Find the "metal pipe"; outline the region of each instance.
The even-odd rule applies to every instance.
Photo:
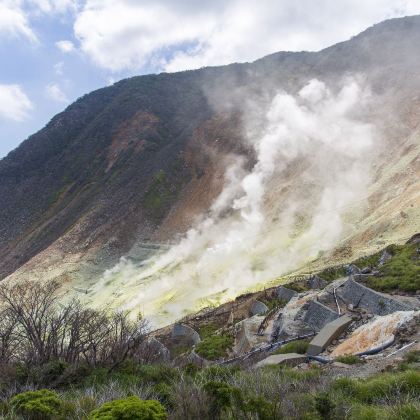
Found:
[[[397,353],[407,348],[408,348],[417,343],[417,340],[414,341],[404,346],[399,349],[398,349],[395,351],[386,356],[387,358],[392,356]]]
[[[394,343],[395,339],[394,336],[393,338],[384,343],[379,346],[369,350],[363,352],[357,353],[356,352],[356,356],[362,356],[369,355],[373,355],[381,352],[392,345]]]

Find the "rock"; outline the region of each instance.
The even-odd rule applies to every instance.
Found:
[[[258,335],[258,331],[262,321],[264,320],[264,316],[255,315],[255,316],[243,320],[236,324],[236,328],[235,343],[233,350],[235,354],[243,354],[260,345],[268,343],[270,338],[270,332],[262,335]]]
[[[253,302],[250,309],[250,314],[251,316],[258,315],[263,315],[267,313],[269,309],[264,303],[257,300]]]
[[[162,363],[170,361],[170,352],[168,348],[164,344],[154,337],[149,338],[141,347],[139,352],[139,356],[144,362],[151,363]]]
[[[323,289],[327,284],[327,282],[319,277],[315,275],[313,276],[311,276],[307,283],[308,283],[309,288],[314,290],[315,289]]]
[[[313,329],[306,324],[303,321],[309,307],[309,301],[313,299],[317,296],[316,292],[311,291],[303,296],[298,295],[292,298],[286,306],[282,310],[278,317],[274,322],[272,339],[275,341],[286,338],[294,337],[294,336],[307,334],[313,332]]]
[[[370,274],[372,271],[370,267],[365,267],[361,270],[361,274]]]
[[[280,300],[285,302],[289,302],[292,298],[298,295],[299,294],[295,291],[287,288],[283,286],[279,286],[276,291],[277,297]]]
[[[281,364],[289,366],[296,366],[306,361],[306,355],[303,355],[295,353],[290,353],[286,354],[273,355],[268,357],[262,360],[255,365],[255,369],[269,365],[274,365]]]
[[[330,365],[337,368],[349,369],[351,366],[347,364],[339,362],[334,362]]]
[[[193,345],[194,345],[198,344],[201,340],[199,334],[192,328],[187,325],[178,323],[179,324],[175,324],[172,330],[172,338],[181,341],[186,344]]]
[[[378,266],[382,266],[384,264],[389,260],[392,258],[392,254],[385,249],[382,253],[378,263]]]

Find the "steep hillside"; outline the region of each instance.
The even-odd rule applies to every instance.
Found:
[[[315,53],[277,53],[254,62],[178,73],[133,77],[80,98],[0,162],[0,277],[8,280],[57,278],[66,290],[83,290],[91,303],[108,301],[117,306],[127,305],[127,296],[138,296],[127,307],[152,313],[164,300],[169,319],[202,305],[210,295],[218,301],[292,271],[317,269],[328,263],[345,261],[355,255],[370,252],[390,242],[402,242],[419,229],[420,65],[420,16],[382,22],[350,40]],[[284,144],[272,156],[270,173],[261,172],[260,138],[275,130],[279,121],[293,131],[293,157]],[[252,215],[241,197],[246,174],[261,175],[264,186],[257,213],[265,218],[258,226],[246,224]],[[183,242],[146,273],[136,264],[149,254],[149,243],[174,243],[193,226],[199,241]],[[218,249],[222,237],[229,238],[233,231],[243,232],[240,242],[249,246],[216,261],[201,256],[209,249]],[[313,108],[308,121],[324,122],[329,129],[308,133],[284,112],[294,98],[299,98],[295,111],[307,116],[308,103]],[[295,148],[314,135],[320,142],[319,147]],[[323,136],[345,140],[338,149],[322,140]],[[123,255],[130,255],[129,265],[115,265]],[[178,280],[175,288],[162,277],[162,273]],[[312,88],[322,93],[321,112]],[[145,283],[151,293],[146,295],[137,288]],[[239,271],[237,262],[246,260],[248,265]],[[186,261],[202,271],[192,272]],[[103,278],[104,270],[115,268]],[[365,145],[356,144],[366,137]],[[190,288],[201,292],[189,294]],[[308,85],[314,78],[320,82]]]

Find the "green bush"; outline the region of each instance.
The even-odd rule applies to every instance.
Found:
[[[65,418],[65,405],[56,393],[50,390],[42,389],[44,390],[30,391],[19,394],[12,398],[10,404],[16,413],[22,415],[25,419],[38,420],[45,420],[50,419]]]
[[[104,404],[99,408],[95,410],[90,414],[89,419],[94,420],[163,420],[167,419],[167,414],[165,409],[158,401],[152,400],[142,400],[135,396],[124,399],[116,400]]]
[[[315,396],[315,407],[318,412],[323,419],[328,419],[332,418],[335,406],[330,397],[327,393],[321,393]]]
[[[240,390],[237,388],[231,386],[224,382],[209,381],[203,387],[209,396],[211,400],[210,405],[210,411],[213,416],[219,418],[222,412],[226,409],[231,407],[234,399],[240,398]]]
[[[306,354],[309,344],[310,343],[306,340],[298,340],[286,344],[274,352],[274,354],[284,354],[291,353]]]
[[[215,335],[205,338],[202,342],[198,343],[195,349],[196,353],[202,357],[208,360],[217,360],[228,355],[227,351],[233,346],[234,342],[233,336],[225,335]]]
[[[343,378],[337,379],[333,384],[333,389],[337,391],[347,398],[364,403],[373,403],[380,400],[385,397],[390,401],[394,398],[398,401],[402,395],[413,397],[420,397],[420,372],[409,370],[408,371],[395,373],[385,373],[373,376],[364,381],[360,381],[355,379]]]
[[[345,354],[347,355],[338,356],[336,359],[335,357],[335,361],[342,363],[348,364],[349,365],[358,364],[362,363],[361,359],[357,356],[355,355]]]

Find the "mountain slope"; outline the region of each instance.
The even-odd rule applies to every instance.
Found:
[[[105,270],[114,266],[122,255],[143,259],[143,242],[172,242],[196,223],[224,189],[226,169],[240,156],[248,171],[257,161],[256,151],[248,141],[249,103],[258,104],[258,109],[265,109],[280,91],[294,96],[312,79],[316,78],[337,91],[347,76],[355,77],[372,92],[372,99],[359,117],[363,122],[375,125],[381,140],[371,152],[372,179],[363,195],[353,201],[357,212],[347,217],[344,232],[334,244],[320,249],[329,252],[315,262],[315,266],[333,260],[341,261],[385,243],[402,241],[419,229],[419,213],[420,73],[420,16],[385,21],[347,41],[318,52],[276,53],[255,62],[176,73],[134,77],[86,95],[51,120],[49,124],[0,161],[0,278],[14,281],[24,278],[58,278],[65,289],[75,285],[81,289],[94,285]],[[305,206],[312,206],[318,196],[311,196],[312,187],[301,182],[312,161],[303,159],[290,164],[281,179],[273,179],[266,197],[267,214],[274,222],[283,204],[293,200],[292,192],[301,188]],[[305,265],[301,260],[292,267],[277,270],[276,276]]]

